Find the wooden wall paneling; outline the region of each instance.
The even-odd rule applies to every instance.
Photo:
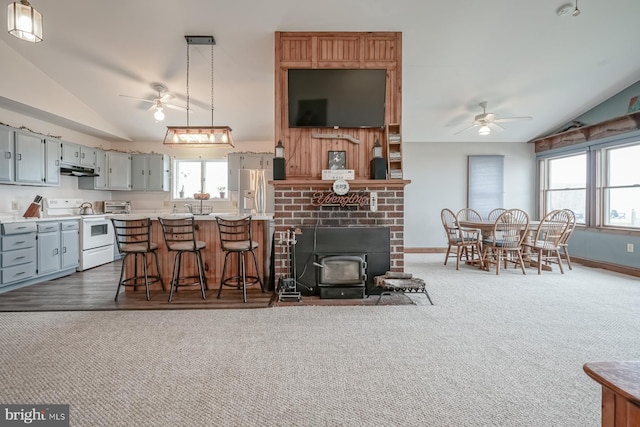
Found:
[[[401,123],[401,32],[276,32],[275,74],[275,140],[281,140],[285,146],[286,169],[287,179],[320,179],[322,169],[326,168],[327,150],[347,150],[347,167],[355,170],[356,178],[368,180],[370,153],[376,137],[384,144],[383,137],[384,131],[376,129],[288,128],[287,75],[289,68],[374,68],[387,70],[387,83],[385,105],[385,123]],[[344,140],[317,139],[312,137],[314,133],[334,134],[336,133],[352,135],[360,140],[360,144],[353,144]]]
[[[360,67],[360,36],[346,36],[342,37],[326,36],[320,36],[316,38],[317,42],[317,66],[320,68],[344,68],[349,67],[356,68]]]

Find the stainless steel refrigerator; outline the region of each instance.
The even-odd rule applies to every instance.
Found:
[[[241,169],[239,180],[239,198],[238,203],[239,213],[257,215],[274,212],[274,186],[267,183],[273,178],[273,169]]]

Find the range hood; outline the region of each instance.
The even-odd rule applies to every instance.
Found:
[[[96,173],[93,168],[91,168],[82,166],[65,164],[61,164],[60,169],[60,174],[63,175],[81,177],[96,177],[100,175]]]

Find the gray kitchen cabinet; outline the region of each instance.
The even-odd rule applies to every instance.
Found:
[[[61,148],[60,141],[56,139],[44,138],[45,158],[45,177],[44,181],[47,186],[58,186],[60,183],[60,164]]]
[[[65,141],[61,141],[61,159],[62,163],[76,165],[80,165],[80,145],[78,144]]]
[[[80,146],[80,166],[85,166],[95,170],[96,162],[96,156],[97,150],[92,147]]]
[[[35,222],[19,222],[17,223],[11,223],[1,224],[0,249],[1,262],[0,275],[0,286],[5,286],[32,278],[36,276],[36,232],[37,230]]]
[[[108,170],[107,175],[107,190],[131,190],[131,165],[132,159],[130,154],[117,152],[107,152],[107,166]]]
[[[79,246],[79,223],[76,219],[75,221],[64,221],[60,222],[61,236],[60,255],[61,253],[60,267],[62,270],[69,269],[75,269],[79,264],[79,257],[80,253]]]
[[[72,165],[84,166],[92,169],[95,168],[96,162],[96,155],[97,149],[66,141],[61,141],[61,159],[62,163]]]
[[[107,153],[102,150],[96,150],[96,159],[95,172],[99,176],[94,177],[94,189],[103,190],[107,188]]]
[[[6,126],[0,126],[0,182],[7,183],[14,181],[14,129]]]
[[[18,131],[15,132],[15,179],[16,183],[34,184],[44,184],[45,174],[45,154],[44,144],[41,137],[34,134]]]
[[[93,177],[78,177],[78,189],[101,190],[108,190],[108,177],[107,154],[104,150],[96,149],[95,152],[95,165],[94,170],[97,176]]]
[[[37,272],[38,276],[45,275],[56,272],[60,269],[60,261],[61,257],[60,248],[60,222],[44,222],[37,224]]]
[[[229,191],[239,191],[239,182],[240,170],[245,169],[272,169],[273,153],[241,153],[228,153],[228,187]]]
[[[145,191],[170,191],[170,160],[168,155],[160,154],[132,154],[132,190]]]

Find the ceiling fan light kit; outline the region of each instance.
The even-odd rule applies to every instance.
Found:
[[[497,114],[491,113],[487,113],[486,109],[487,109],[488,102],[484,101],[478,104],[483,110],[483,112],[474,116],[473,122],[453,123],[445,126],[456,126],[464,124],[468,126],[454,133],[456,135],[473,128],[478,127],[478,135],[483,136],[490,135],[492,131],[502,132],[504,129],[497,124],[503,122],[507,122],[519,120],[530,120],[533,118],[529,116],[511,117],[500,118]]]
[[[13,2],[8,5],[7,16],[7,20],[8,32],[19,39],[35,43],[43,41],[43,21],[42,16],[37,10],[33,8],[27,0],[22,0],[19,2]]]
[[[196,146],[213,145],[234,147],[231,129],[229,126],[213,126],[214,99],[213,50],[215,43],[213,36],[184,36],[187,43],[187,121],[186,126],[167,126],[167,131],[162,144],[169,145],[185,145]],[[211,45],[211,126],[189,126],[189,112],[190,100],[189,89],[190,45]]]

